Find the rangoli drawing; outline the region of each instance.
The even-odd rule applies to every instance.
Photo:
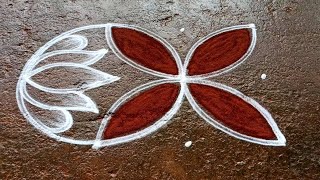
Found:
[[[179,109],[185,97],[189,102],[194,110],[207,122],[214,127],[236,138],[257,144],[275,146],[284,146],[286,141],[270,113],[258,103],[235,89],[207,79],[230,71],[242,63],[252,52],[256,43],[256,30],[253,24],[233,26],[222,29],[209,34],[194,44],[189,51],[183,64],[177,52],[166,40],[147,30],[139,27],[121,24],[103,24],[81,27],[61,34],[44,45],[29,59],[21,73],[17,86],[16,94],[19,107],[25,118],[35,127],[50,137],[63,142],[85,145],[91,145],[94,149],[132,141],[151,134],[169,122]],[[84,91],[115,82],[121,78],[95,69],[90,66],[104,57],[109,53],[113,53],[121,60],[135,68],[154,76],[161,77],[161,79],[144,84],[131,90],[118,99],[111,107],[102,121],[95,139],[91,140],[80,140],[62,136],[61,133],[69,130],[73,124],[73,118],[70,111],[77,111],[98,113],[99,111],[94,101],[86,95]],[[33,80],[34,76],[49,69],[62,67],[80,70],[92,75],[94,79],[80,87],[52,88],[38,83]],[[88,44],[88,39],[83,35],[78,34],[81,30],[104,28],[108,48],[94,51],[85,50]],[[74,102],[63,105],[50,105],[35,99],[28,91],[27,85],[47,93],[56,94],[62,94]],[[27,103],[55,114],[57,119],[52,127],[44,123],[42,119],[28,110]],[[78,54],[86,56],[79,62],[57,62],[40,66],[41,62],[51,57],[65,54]],[[63,40],[69,42],[65,49],[49,51],[49,48]]]

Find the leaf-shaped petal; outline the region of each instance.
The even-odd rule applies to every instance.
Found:
[[[235,137],[251,142],[266,145],[280,146],[285,144],[285,139],[271,116],[265,108],[264,108],[255,101],[236,90],[227,86],[209,81],[197,81],[188,85],[189,89],[186,92],[186,96],[193,107],[199,114],[202,117],[213,126]]]
[[[57,93],[68,93],[76,91],[83,91],[101,86],[107,84],[111,83],[120,79],[119,77],[108,74],[92,68],[88,66],[82,64],[72,63],[55,63],[47,65],[38,68],[32,71],[24,77],[27,82],[34,87],[46,92]],[[31,77],[42,72],[53,68],[70,68],[87,74],[88,78],[83,84],[82,86],[67,87],[63,88],[62,87],[58,88],[54,88],[48,87],[41,85],[34,81],[33,81]],[[85,79],[85,78],[83,74],[80,78]]]
[[[64,132],[70,129],[73,123],[73,119],[71,114],[66,110],[62,110],[58,111],[50,111],[55,115],[56,115],[54,120],[49,119],[43,119],[40,121],[41,120],[37,118],[39,123],[41,122],[42,127],[45,128],[54,133],[59,133]],[[48,125],[44,123],[43,122],[43,121],[47,121],[48,123]],[[52,126],[54,127],[49,127]],[[49,121],[51,120],[51,122]]]
[[[187,74],[190,76],[198,76],[207,78],[208,77],[215,76],[234,68],[246,59],[251,53],[255,45],[256,39],[256,34],[255,27],[252,23],[248,25],[242,25],[225,28],[210,34],[196,42],[189,52],[186,58],[185,64],[185,68],[187,68]]]
[[[27,103],[26,106],[28,110],[30,119],[31,118],[37,122],[38,127],[44,130],[54,133],[59,133],[64,132],[70,129],[73,123],[73,119],[71,114],[66,110],[60,109],[62,110],[49,110],[35,107]]]
[[[105,139],[110,139],[116,137],[127,135],[149,126],[162,117],[166,113],[170,110],[176,99],[179,93],[179,87],[175,84],[163,84],[152,88],[140,94],[127,102],[120,107],[112,116],[105,131],[104,136]]]
[[[82,35],[72,34],[70,35],[62,36],[57,39],[50,47],[49,50],[51,49],[56,51],[61,50],[81,50],[85,48],[88,44],[88,39],[84,36]]]
[[[183,91],[178,84],[172,83],[167,80],[159,80],[141,86],[129,92],[119,99],[108,112],[101,125],[97,136],[97,140],[94,146],[96,148],[131,141],[145,136],[155,131],[168,122],[180,107],[183,99]]]
[[[105,49],[101,49],[96,51],[78,50],[58,50],[49,52],[39,56],[39,63],[40,61],[42,62],[38,64],[38,66],[42,66],[48,64],[56,63],[60,62],[79,63],[86,65],[91,65],[98,61],[109,51]]]
[[[20,92],[22,96],[26,101],[35,106],[43,109],[52,110],[67,110],[76,111],[91,112],[98,113],[99,111],[96,105],[89,97],[85,95],[81,92],[75,92],[63,93],[61,94],[56,92],[52,93],[57,96],[62,96],[58,99],[61,101],[58,105],[51,104],[44,102],[41,101],[29,94],[26,84],[22,87],[21,86]],[[55,99],[57,98],[56,96]]]
[[[118,57],[127,63],[145,72],[147,72],[157,76],[166,77],[174,75],[178,75],[182,68],[181,61],[177,53],[172,46],[163,39],[155,34],[151,32],[141,28],[137,27],[124,25],[115,24],[106,29],[106,34],[109,46]]]

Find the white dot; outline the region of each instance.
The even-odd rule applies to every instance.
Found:
[[[261,79],[264,79],[262,80],[266,79],[267,75],[266,74],[262,74],[261,77]]]
[[[185,147],[190,147],[192,145],[192,141],[188,141],[185,143]]]
[[[180,32],[184,32],[185,30],[185,28],[181,28],[180,31]]]

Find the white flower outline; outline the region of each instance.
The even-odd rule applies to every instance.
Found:
[[[94,143],[94,140],[78,140],[58,135],[58,133],[64,132],[70,129],[73,124],[73,118],[69,111],[78,111],[98,113],[99,111],[94,101],[83,93],[84,91],[98,87],[119,80],[120,78],[103,72],[90,67],[88,66],[97,62],[108,53],[108,49],[102,49],[95,51],[82,50],[88,46],[88,39],[81,35],[73,34],[80,31],[88,29],[104,27],[106,25],[94,25],[74,29],[64,33],[54,38],[37,50],[31,58],[27,62],[20,75],[17,85],[16,94],[18,106],[24,117],[35,127],[43,133],[56,140],[74,144],[90,145]],[[84,87],[68,88],[57,89],[43,86],[33,81],[31,77],[41,72],[54,67],[61,67],[78,68],[86,71],[98,77],[93,83],[88,84]],[[44,92],[55,94],[63,94],[76,96],[85,102],[85,106],[57,106],[45,104],[38,101],[29,95],[26,85],[28,84]],[[51,111],[59,111],[64,115],[65,121],[56,128],[49,127],[29,111],[26,105],[26,101],[30,104],[39,108]],[[40,62],[50,57],[65,54],[83,54],[89,57],[78,63],[68,62],[64,62],[52,63],[44,66],[36,67]],[[71,46],[69,49],[57,50],[45,52],[51,47],[57,43],[66,39],[69,41]]]

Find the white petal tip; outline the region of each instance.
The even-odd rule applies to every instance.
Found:
[[[271,140],[260,144],[263,144],[261,145],[272,146],[286,146],[286,140],[283,138],[281,138],[277,140]]]
[[[286,143],[284,142],[282,143],[280,143],[279,146],[286,146]]]
[[[114,76],[113,79],[113,81],[117,81],[121,79],[120,77]]]
[[[277,142],[278,146],[286,146],[286,139],[284,135],[280,132],[278,133],[276,133],[277,138],[278,138]]]
[[[286,139],[282,139],[284,140],[279,140],[278,142],[280,147],[281,146],[286,146]]]
[[[109,79],[115,80],[119,80],[120,78],[121,77],[111,75],[111,78]]]
[[[104,54],[108,53],[108,50],[106,49],[102,49],[100,50],[99,51],[99,52]]]
[[[91,103],[89,103],[89,105],[88,103],[84,109],[84,111],[88,112],[99,113],[99,109],[97,108],[95,104]]]
[[[286,146],[286,143],[284,142],[278,142],[275,144],[272,145],[274,146]]]
[[[100,84],[98,85],[100,86],[107,84],[110,84],[119,80],[120,78],[121,77],[110,75],[107,76],[109,77],[105,77],[105,79],[96,84]]]
[[[91,108],[91,112],[96,113],[96,114],[100,112],[99,111],[97,108],[93,108],[92,110]]]
[[[255,28],[256,27],[255,24],[248,24],[247,26],[251,28]]]

